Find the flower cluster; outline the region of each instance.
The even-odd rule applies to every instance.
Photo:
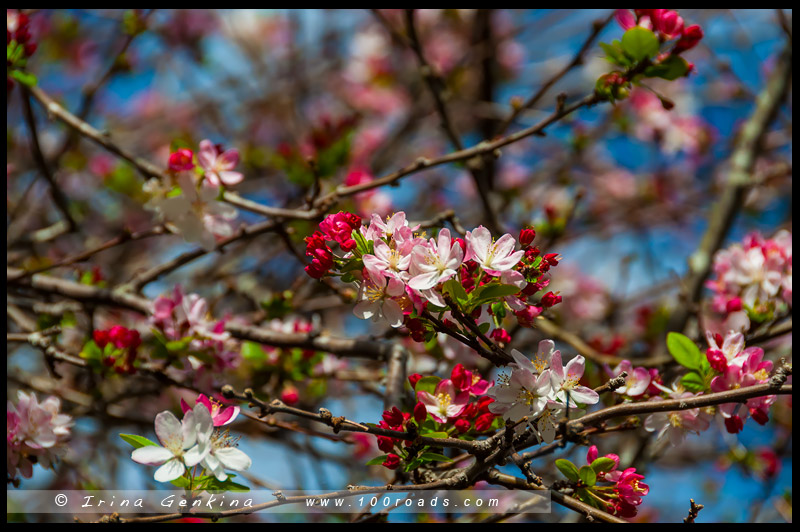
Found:
[[[126,373],[131,374],[135,373],[134,362],[136,358],[138,348],[141,344],[141,338],[139,332],[133,329],[128,329],[120,325],[116,325],[107,330],[95,330],[93,333],[93,339],[98,348],[103,351],[102,364],[108,367],[113,367],[117,373]]]
[[[461,325],[468,328],[465,319],[478,319],[480,331],[500,343],[508,343],[511,337],[501,325],[508,312],[513,312],[520,324],[529,327],[544,308],[559,304],[561,296],[552,292],[545,293],[534,303],[528,299],[544,289],[550,281],[543,276],[561,260],[557,254],[543,254],[533,244],[536,232],[528,227],[520,232],[521,249],[517,249],[515,237],[507,233],[496,240],[483,225],[466,233],[465,238],[453,237],[449,229],[443,227],[433,239],[418,231],[420,226],[410,226],[402,210],[385,219],[373,214],[369,226],[361,226],[359,216],[343,212],[328,216],[320,225],[320,230],[306,238],[308,255],[313,261],[305,268],[310,277],[319,278],[330,273],[341,275],[343,281],[357,283],[359,291],[354,313],[361,319],[383,320],[394,328],[405,324],[414,341],[429,340],[441,326],[429,317],[431,313],[439,314],[445,325],[457,328],[453,311],[461,315]],[[342,257],[335,256],[328,244],[334,240],[346,254]]]
[[[730,328],[738,330],[748,330],[751,321],[758,323],[771,319],[778,313],[792,307],[792,236],[789,231],[781,230],[770,239],[766,239],[758,233],[751,233],[743,241],[718,252],[715,256],[713,269],[715,277],[708,281],[707,285],[714,293],[712,304],[713,311],[724,317],[725,324]]]
[[[703,353],[689,338],[677,333],[669,333],[667,341],[668,348],[678,363],[689,371],[668,387],[651,379],[649,387],[644,394],[632,394],[630,390],[638,392],[643,388],[644,374],[640,368],[630,370],[630,363],[625,367],[629,374],[637,376],[626,395],[633,399],[645,399],[649,401],[662,401],[666,399],[681,400],[708,393],[715,393],[738,389],[768,382],[774,363],[763,360],[764,352],[761,348],[754,347],[746,348],[743,334],[731,330],[725,337],[708,331],[706,335],[709,348]],[[734,434],[742,430],[745,419],[749,416],[762,425],[767,422],[769,409],[776,399],[774,394],[749,399],[743,403],[730,403],[717,406],[653,413],[646,418],[644,425],[646,430],[657,433],[657,440],[668,439],[673,446],[683,442],[688,432],[699,433],[708,429],[713,418],[718,414],[728,432]]]
[[[312,261],[305,268],[306,273],[313,278],[319,279],[326,275],[334,266],[334,258],[332,250],[328,247],[327,242],[334,241],[338,243],[343,250],[349,252],[357,246],[353,236],[353,231],[359,229],[361,225],[361,219],[357,215],[346,212],[340,212],[325,218],[320,224],[321,230],[304,239],[307,245],[306,254]]]
[[[233,234],[232,220],[239,214],[231,205],[218,201],[222,187],[237,184],[243,180],[244,175],[233,170],[238,163],[239,157],[238,151],[234,149],[225,150],[207,140],[202,140],[196,157],[197,165],[192,150],[180,147],[170,154],[168,165],[168,182],[153,178],[146,182],[143,188],[150,198],[145,207],[157,213],[161,220],[176,227],[185,240],[201,245],[205,250],[212,250],[216,244],[215,236],[227,237]]]
[[[678,54],[693,48],[699,43],[703,36],[702,28],[698,25],[685,26],[683,18],[675,11],[664,9],[638,9],[634,10],[620,9],[615,12],[615,18],[622,28],[627,30],[637,26],[654,31],[662,42],[678,39],[672,50],[672,54]]]
[[[204,366],[220,370],[234,366],[238,360],[238,356],[227,348],[226,343],[230,336],[225,330],[225,320],[214,321],[209,317],[208,306],[205,299],[196,294],[184,294],[180,286],[176,286],[171,297],[160,295],[155,299],[150,320],[155,327],[154,332],[157,338],[169,352],[177,354],[187,354],[190,367],[196,370]]]
[[[252,462],[244,452],[236,448],[238,439],[232,438],[227,430],[215,428],[231,423],[239,412],[237,407],[222,408],[217,402],[201,395],[192,409],[182,402],[185,417],[180,421],[169,411],[160,412],[155,419],[155,431],[161,445],[140,436],[120,435],[127,441],[137,447],[130,457],[137,463],[158,467],[153,478],[159,482],[174,482],[184,478],[180,485],[192,489],[224,489],[225,485],[215,484],[214,479],[222,483],[229,479],[226,470],[241,471],[248,469]],[[201,470],[197,475],[195,466],[200,466]]]
[[[584,502],[599,509],[621,517],[628,518],[636,516],[638,507],[642,502],[642,497],[649,493],[649,486],[643,482],[644,476],[638,473],[633,467],[622,470],[618,469],[620,460],[618,455],[610,453],[600,458],[597,446],[590,446],[586,458],[587,464],[579,469],[571,462],[565,459],[556,460],[556,465],[565,477],[576,484],[575,496]]]
[[[15,86],[14,79],[26,84],[35,83],[35,78],[23,70],[29,57],[33,55],[39,45],[32,38],[29,26],[29,16],[16,9],[7,9],[7,91],[11,92]]]
[[[745,348],[744,334],[731,331],[724,339],[721,335],[707,332],[708,349],[706,353],[709,364],[717,374],[711,381],[710,386],[712,392],[719,392],[751,386],[768,382],[773,366],[773,362],[763,360],[764,353],[763,349],[756,347]],[[744,420],[750,415],[757,423],[764,425],[768,420],[768,411],[777,396],[771,395],[749,399],[744,405],[737,403],[722,404],[718,409],[725,422],[726,429],[731,433],[737,433],[742,430]]]
[[[16,481],[17,472],[24,478],[31,478],[34,464],[38,463],[45,468],[51,468],[55,461],[65,450],[64,444],[70,435],[70,428],[73,423],[72,418],[68,415],[60,413],[60,400],[56,397],[52,396],[40,403],[34,393],[29,394],[18,390],[16,405],[9,401],[7,403],[7,471],[9,479]]]
[[[412,412],[404,412],[395,406],[385,411],[377,427],[398,431],[407,431],[411,422],[415,423],[417,433],[423,436],[436,437],[461,437],[470,439],[498,428],[499,419],[490,409],[493,399],[484,394],[494,385],[484,379],[475,371],[468,370],[461,364],[457,364],[451,372],[450,378],[444,379],[434,376],[424,377],[418,374],[410,375],[409,381],[418,401]],[[427,462],[448,460],[443,456],[433,452],[427,446],[422,449],[413,449],[413,441],[377,435],[378,448],[388,454],[372,460],[368,464],[380,464],[389,469],[395,469],[405,462],[405,470],[409,471]]]
[[[613,71],[600,77],[596,84],[596,93],[599,97],[612,101],[627,98],[632,84],[639,84],[640,77],[665,79],[671,81],[690,74],[695,67],[683,59],[680,54],[695,47],[703,37],[703,32],[699,25],[685,26],[683,19],[677,12],[665,9],[631,10],[619,9],[615,15],[618,22],[626,31],[621,40],[615,40],[611,44],[601,43],[607,59],[612,63],[624,68],[624,71]],[[663,100],[664,107],[671,107],[671,102]]]
[[[526,424],[520,424],[517,428],[531,427],[542,441],[549,443],[554,440],[557,422],[562,412],[568,407],[596,404],[599,400],[597,392],[580,384],[585,368],[585,358],[579,355],[570,360],[565,366],[562,362],[561,352],[555,349],[553,340],[544,340],[539,343],[537,354],[532,361],[514,349],[511,353],[515,361],[511,365],[511,373],[500,378],[498,384],[488,394],[496,399],[489,407],[490,412],[501,414],[507,420],[514,422],[526,420]]]

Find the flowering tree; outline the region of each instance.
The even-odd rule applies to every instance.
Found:
[[[190,497],[252,490],[325,489],[339,497],[378,490],[526,490],[550,495],[554,512],[522,515],[537,520],[644,521],[709,520],[791,520],[791,372],[792,258],[791,217],[791,19],[786,13],[655,9],[603,11],[401,10],[287,12],[118,10],[84,11],[7,10],[7,347],[7,479],[9,490],[178,487]],[[138,522],[198,519],[269,520],[258,511],[303,501],[282,495],[244,509],[135,515],[100,512],[93,519]],[[711,496],[734,477],[758,479],[756,495],[731,487],[729,501]],[[493,522],[520,517],[513,509],[459,518]],[[344,517],[356,521],[394,520],[392,512],[369,510]]]

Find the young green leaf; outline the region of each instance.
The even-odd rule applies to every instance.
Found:
[[[593,468],[587,465],[581,467],[578,473],[580,480],[586,485],[590,487],[596,485],[596,474]]]
[[[701,391],[705,391],[707,387],[705,382],[703,378],[696,372],[692,371],[683,376],[680,381],[682,386],[687,390],[691,392],[696,393]]]
[[[657,37],[652,31],[637,26],[626,31],[621,40],[622,48],[626,54],[635,60],[638,61],[651,57],[658,53],[660,45]]]
[[[565,459],[558,459],[554,462],[556,466],[563,475],[568,479],[574,482],[576,482],[580,479],[578,470],[576,466],[570,461]]]
[[[674,332],[670,332],[667,336],[667,346],[670,353],[678,363],[687,368],[697,370],[701,369],[701,361],[704,356],[692,340],[680,333]]]
[[[120,434],[120,437],[127,443],[131,445],[136,449],[147,446],[158,446],[158,444],[142,436],[131,434]]]
[[[597,474],[611,471],[615,465],[615,461],[609,458],[605,457],[599,457],[591,463],[591,467]]]

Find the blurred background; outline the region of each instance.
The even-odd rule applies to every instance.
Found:
[[[165,169],[170,151],[208,140],[239,151],[244,181],[235,188],[244,197],[267,205],[296,208],[316,185],[324,191],[377,179],[424,157],[432,158],[453,150],[412,51],[404,44],[404,13],[391,10],[26,10],[37,49],[27,61],[40,89],[130,151]],[[516,236],[521,226],[534,226],[540,249],[562,255],[549,287],[564,297],[550,317],[601,352],[635,360],[655,351],[678,300],[688,261],[705,231],[710,209],[725,185],[736,140],[791,33],[791,10],[680,10],[687,24],[700,24],[706,36],[684,56],[695,68],[687,78],[647,82],[651,89],[635,88],[625,100],[582,108],[537,135],[504,147],[478,186],[464,164],[443,165],[349,198],[336,207],[367,217],[403,210],[412,221],[428,221],[451,209],[464,229],[491,224]],[[592,92],[598,77],[613,69],[597,43],[619,39],[624,31],[606,10],[419,10],[415,19],[426,59],[441,78],[450,115],[465,147],[533,125],[551,114],[562,92],[570,103]],[[153,214],[145,209],[144,178],[129,164],[75,134],[34,105],[41,149],[81,231],[48,238],[40,232],[60,219],[31,154],[19,83],[7,91],[7,238],[9,267],[38,269],[129,232],[145,231],[154,226]],[[791,522],[792,478],[791,396],[778,398],[767,426],[750,423],[736,436],[717,426],[675,448],[656,445],[644,431],[602,437],[596,444],[645,474],[650,490],[636,520],[673,522],[687,513],[689,496],[706,505],[698,521]],[[448,374],[453,362],[476,356],[444,339],[432,346],[417,345],[401,332],[357,319],[337,294],[306,277],[295,254],[317,223],[293,220],[286,238],[265,234],[200,258],[144,287],[144,295],[152,299],[179,285],[208,299],[213,316],[257,322],[285,331],[313,329],[406,342],[413,351],[409,372]],[[196,394],[135,379],[125,382],[64,370],[65,379],[54,379],[35,347],[10,343],[7,361],[9,399],[17,388],[62,397],[63,410],[77,419],[68,450],[55,472],[39,468],[18,489],[53,489],[66,486],[153,487],[152,469],[132,462],[119,432],[153,436],[153,416]],[[381,363],[317,354],[313,365],[276,363],[282,357],[297,361],[299,355],[256,344],[242,347],[240,362],[203,384],[249,385],[269,397],[296,391],[300,406],[314,411],[321,406],[350,419],[377,423],[383,410]],[[379,453],[372,438],[342,444],[297,431],[268,428],[242,418],[232,426],[255,465],[239,480],[251,486],[290,489],[337,489],[349,484],[379,484],[392,478],[383,467],[362,465]],[[764,139],[747,194],[723,245],[729,246],[756,230],[766,237],[792,227],[792,92]],[[50,273],[89,284],[118,285],[139,272],[197,247],[173,234],[119,245]],[[132,313],[100,307],[89,316],[63,308],[35,313],[40,326],[62,324],[61,344],[79,353],[90,329],[121,323],[147,334],[148,324]],[[529,354],[544,333],[516,328],[512,346]],[[791,332],[769,343],[769,358],[791,357]],[[528,99],[555,78],[535,104],[506,125],[512,106]],[[536,520],[573,520],[580,517],[558,507]],[[583,463],[585,448],[570,445],[556,454]],[[255,223],[264,218],[241,208],[236,223]],[[548,458],[536,472],[551,480],[557,477]],[[477,187],[483,187],[497,220],[489,219]],[[725,328],[708,309],[704,328]],[[9,293],[10,304],[25,306],[19,295]],[[604,369],[596,365],[591,378],[601,381]],[[692,333],[699,341],[705,332],[695,325]]]

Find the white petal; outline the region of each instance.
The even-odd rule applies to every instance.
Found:
[[[146,465],[160,465],[173,458],[173,454],[166,448],[159,446],[144,446],[133,451],[131,455],[132,460],[138,463]]]
[[[181,438],[182,427],[180,422],[170,411],[165,411],[158,414],[155,419],[155,432],[160,442],[167,448],[170,441]]]
[[[178,478],[184,474],[185,468],[183,464],[177,459],[173,458],[160,467],[154,474],[154,479],[159,482],[169,482]]]
[[[225,467],[225,468],[236,471],[241,471],[246,470],[253,464],[251,459],[245,452],[233,447],[227,447],[215,450],[214,454]]]

